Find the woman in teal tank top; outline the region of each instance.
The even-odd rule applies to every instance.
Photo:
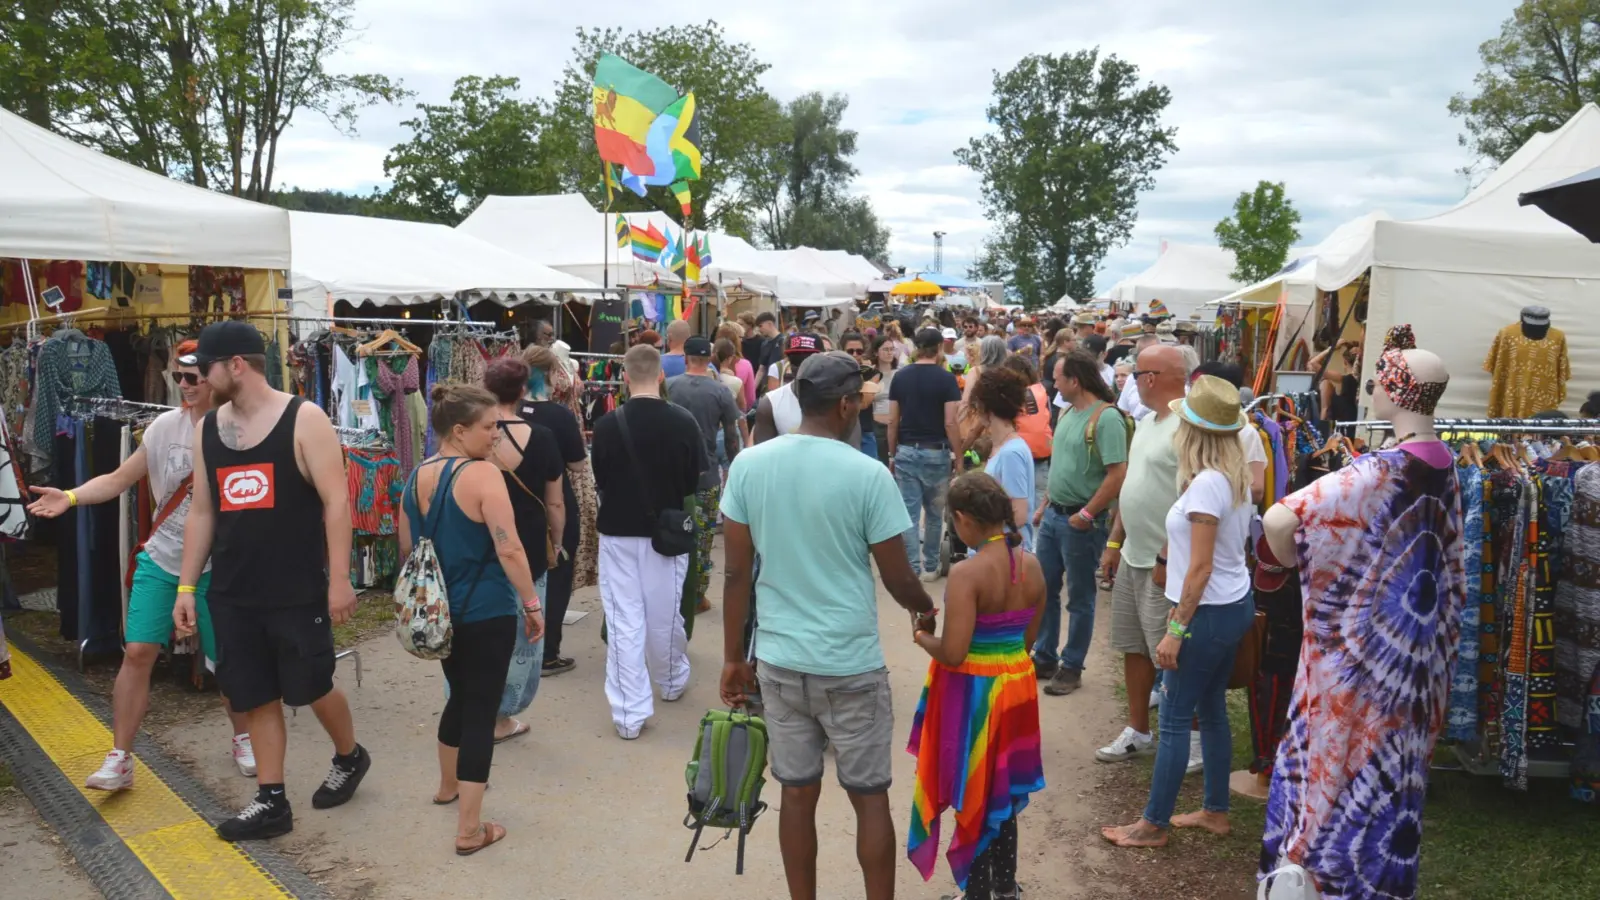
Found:
[[[406,485],[400,529],[401,553],[408,556],[416,539],[430,538],[444,573],[453,626],[452,653],[440,662],[450,690],[438,729],[441,783],[433,802],[443,805],[459,801],[455,852],[468,856],[504,838],[505,828],[481,819],[482,802],[492,759],[495,720],[519,626],[534,641],[545,630],[541,608],[504,481],[497,466],[482,461],[492,452],[497,434],[493,396],[479,386],[441,385],[434,387],[430,422],[439,440],[440,454],[420,464]]]

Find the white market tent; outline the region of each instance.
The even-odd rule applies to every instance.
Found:
[[[1390,325],[1411,323],[1419,346],[1439,354],[1451,373],[1451,383],[1438,408],[1438,416],[1484,416],[1491,380],[1482,367],[1495,332],[1516,320],[1523,305],[1550,307],[1553,326],[1566,332],[1573,373],[1565,411],[1573,413],[1587,391],[1600,386],[1600,319],[1600,248],[1535,208],[1518,206],[1517,195],[1600,165],[1600,109],[1590,103],[1557,131],[1536,135],[1457,205],[1437,215],[1409,222],[1370,216],[1370,228],[1351,222],[1342,251],[1318,258],[1316,287],[1332,291],[1351,283],[1370,267],[1371,283],[1364,363],[1369,376]]]
[[[290,277],[296,316],[326,316],[334,300],[397,306],[451,298],[458,293],[475,292],[509,306],[558,292],[599,292],[599,285],[514,254],[448,226],[366,217],[292,211],[290,218],[294,260]]]
[[[252,269],[289,269],[292,251],[287,211],[188,185],[111,158],[36,126],[8,111],[0,110],[0,257],[83,260],[184,265],[233,266]]]
[[[1241,287],[1231,276],[1236,264],[1233,252],[1212,246],[1163,242],[1162,251],[1154,263],[1144,271],[1119,281],[1109,291],[1109,299],[1121,303],[1132,303],[1139,314],[1147,312],[1151,300],[1159,299],[1179,319],[1187,318],[1204,303],[1229,294]]]
[[[488,197],[456,228],[463,233],[562,272],[612,288],[645,282],[652,276],[641,276],[627,251],[617,250],[613,223],[595,210],[580,194]]]

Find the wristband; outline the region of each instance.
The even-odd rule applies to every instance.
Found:
[[[1105,546],[1108,549],[1121,551],[1123,545],[1121,542],[1115,541],[1108,541]]]
[[[188,585],[179,585],[176,590],[176,593],[181,594],[195,594],[197,590],[196,586]]]
[[[1187,639],[1191,633],[1187,627],[1174,620],[1168,622],[1167,630],[1169,635],[1181,639]]]
[[[1079,510],[1077,514],[1086,521],[1092,523],[1095,521],[1095,516],[1089,513],[1086,508]]]
[[[522,604],[524,611],[533,613],[542,612],[542,604],[536,601],[535,602]]]
[[[76,507],[78,504],[77,496],[73,490],[66,490],[62,492],[67,499],[70,507]]]
[[[1166,567],[1168,561],[1165,557],[1158,554],[1156,557],[1156,566]]]

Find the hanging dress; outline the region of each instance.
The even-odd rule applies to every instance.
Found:
[[[1027,807],[1030,794],[1043,789],[1037,679],[1023,639],[1035,610],[1027,609],[977,616],[968,656],[957,668],[932,662],[912,726],[908,750],[918,758],[907,855],[926,880],[934,873],[940,839],[941,816],[946,809],[956,809],[956,829],[946,855],[957,883],[965,889],[974,859],[986,849],[1004,823]]]
[[[1415,896],[1427,770],[1444,719],[1464,598],[1463,522],[1455,467],[1435,468],[1402,448],[1368,454],[1282,501],[1301,520],[1295,536],[1305,596],[1304,643],[1285,733],[1273,768],[1260,868],[1261,878],[1287,864],[1300,864],[1314,877],[1324,900],[1407,900]]]

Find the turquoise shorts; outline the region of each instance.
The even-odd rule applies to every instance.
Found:
[[[170,574],[153,562],[146,552],[141,551],[136,558],[136,565],[129,597],[125,638],[128,643],[147,643],[168,646],[174,627],[173,613],[177,596],[178,576]],[[203,652],[212,660],[217,660],[215,641],[207,599],[210,576],[208,571],[200,576],[196,592],[197,623]]]

